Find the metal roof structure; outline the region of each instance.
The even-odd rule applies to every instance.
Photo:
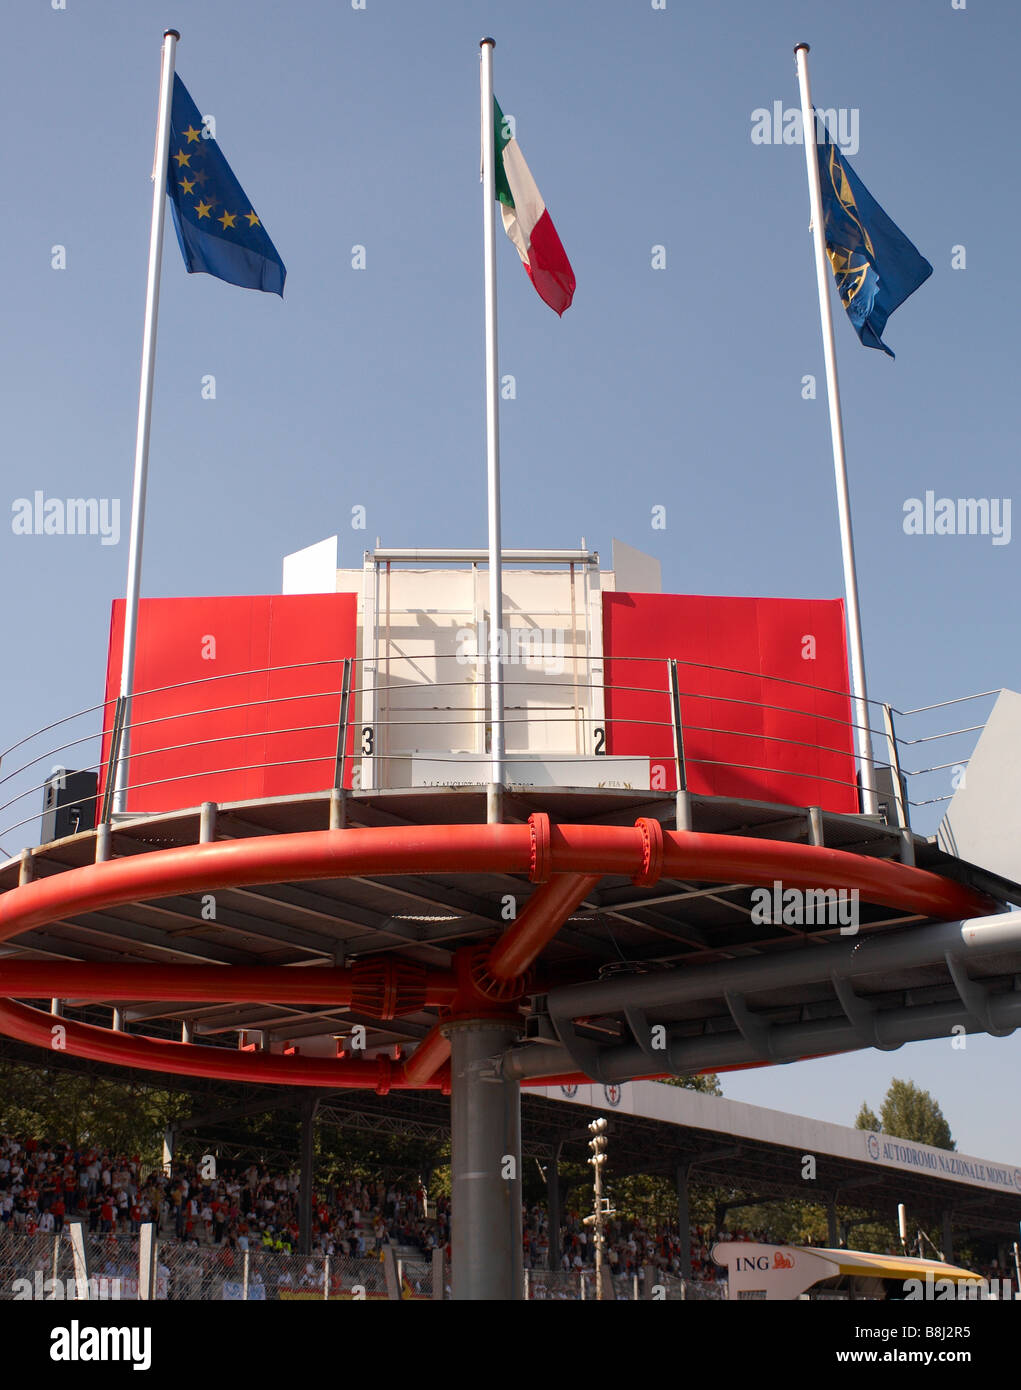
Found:
[[[904,885],[941,885],[973,912],[1021,899],[1021,888],[946,855],[931,842],[868,819],[716,798],[691,798],[694,835],[732,850],[734,882],[666,872],[646,885],[611,871],[581,898],[549,940],[529,986],[531,1041],[522,1047],[521,1076],[571,1071],[615,1082],[653,1073],[747,1064],[947,1033],[952,1026],[1007,1031],[1021,1021],[1015,979],[1021,972],[1021,943],[1004,940],[998,949],[968,950],[940,917],[904,901]],[[0,961],[0,982],[20,962],[306,968],[343,967],[387,957],[427,970],[450,969],[459,947],[492,942],[508,927],[506,903],[513,900],[516,919],[541,889],[525,875],[468,865],[460,872],[405,873],[395,870],[289,882],[282,870],[273,881],[167,894],[69,913],[10,937]],[[237,1048],[238,1033],[259,1034],[264,1048],[290,1042],[309,1055],[337,1056],[336,1039],[360,1024],[366,1031],[365,1053],[399,1046],[406,1054],[426,1037],[442,1010],[422,1004],[386,1019],[343,1005],[96,996],[63,995],[68,1018],[108,1020],[100,1005],[119,1008],[119,1023],[156,1038],[180,1037],[182,1024],[206,1045]],[[325,795],[275,799],[124,820],[46,846],[0,867],[0,914],[19,884],[47,882],[90,865],[214,842],[219,846],[327,830],[338,798]],[[775,845],[814,849],[813,838],[878,887],[861,892],[859,929],[849,938],[836,925],[755,924],[749,872],[737,866]],[[672,793],[540,789],[506,794],[505,820],[520,826],[536,815],[577,826],[671,825],[677,800]],[[485,794],[470,788],[344,793],[342,807],[346,829],[484,826]],[[676,1054],[665,1067],[646,1037],[658,1024],[667,1030]]]

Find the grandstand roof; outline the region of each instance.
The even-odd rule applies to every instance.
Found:
[[[868,1132],[651,1082],[634,1082],[615,1089],[583,1085],[571,1096],[558,1086],[522,1092],[522,1151],[524,1158],[547,1162],[559,1149],[563,1160],[585,1161],[588,1120],[598,1113],[611,1117],[609,1177],[645,1174],[674,1177],[678,1166],[691,1165],[691,1179],[734,1193],[734,1200],[760,1198],[762,1202],[796,1197],[825,1203],[833,1193],[842,1209],[860,1209],[895,1221],[897,1204],[904,1201],[914,1217],[935,1224],[946,1209],[952,1211],[958,1239],[965,1231],[1002,1238],[1014,1234],[1021,1219],[1021,1171],[1011,1165],[878,1135],[879,1157],[872,1157]],[[183,1076],[172,1079],[172,1086],[195,1095],[196,1140],[217,1148],[225,1159],[259,1156],[289,1164],[294,1162],[293,1131],[250,1139],[239,1130],[238,1119],[246,1112],[274,1110],[283,1118],[293,1112],[303,1096],[272,1087],[256,1087]],[[319,1121],[360,1133],[401,1135],[430,1144],[449,1140],[450,1101],[437,1092],[394,1092],[384,1098],[368,1091],[336,1091],[319,1095]],[[138,1072],[53,1053],[44,1065],[105,1076],[138,1086]],[[0,1038],[0,1057],[35,1067],[43,1063],[35,1049]],[[802,1158],[810,1152],[816,1157],[816,1180],[802,1179]]]

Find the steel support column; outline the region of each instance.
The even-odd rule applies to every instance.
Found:
[[[547,1268],[551,1271],[559,1270],[562,1253],[560,1247],[561,1202],[559,1166],[560,1155],[563,1147],[562,1142],[553,1146],[551,1157],[547,1167],[546,1181],[547,1185],[548,1241]]]
[[[522,1298],[520,1083],[502,1078],[495,1061],[518,1038],[519,1027],[511,1021],[470,1020],[446,1023],[443,1030],[451,1042],[451,1094],[452,1290],[454,1299],[516,1301]]]
[[[301,1103],[300,1176],[298,1210],[299,1222],[298,1253],[307,1257],[311,1250],[312,1200],[315,1117],[319,1100],[313,1096],[304,1096]]]
[[[689,1185],[690,1164],[678,1164],[675,1170],[675,1175],[678,1215],[678,1229],[681,1246],[680,1257],[681,1263],[680,1274],[683,1279],[690,1280],[692,1276],[690,1241],[690,1216]]]
[[[839,1236],[836,1192],[828,1196],[826,1209],[827,1213],[828,1245],[831,1249],[837,1247],[839,1243]]]

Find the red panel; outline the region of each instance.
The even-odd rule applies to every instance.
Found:
[[[164,811],[211,801],[221,802],[325,790],[333,785],[343,658],[356,654],[356,597],[352,594],[146,599],[140,603],[132,718],[129,811]],[[110,729],[120,676],[124,605],[119,599],[113,606],[106,690],[106,727]],[[104,737],[104,769],[110,745]],[[349,731],[348,752],[353,746],[353,729]]]
[[[841,600],[805,600],[613,593],[603,595],[608,751],[617,754],[649,754],[653,763],[653,787],[676,788],[666,658],[677,658],[688,787],[696,793],[739,797],[847,812],[858,810],[843,605]]]

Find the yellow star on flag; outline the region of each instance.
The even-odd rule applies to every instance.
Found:
[[[257,225],[261,225],[258,216],[251,211],[245,215],[251,227]]]
[[[201,200],[196,206],[197,214],[200,219],[203,217],[209,217],[211,208],[211,204]]]
[[[181,189],[184,194],[192,195],[195,184],[194,180],[181,179],[180,184]]]
[[[218,219],[221,223],[225,230],[229,227],[234,227],[237,215],[229,213],[225,211],[221,217]]]
[[[200,132],[190,125],[184,132],[184,133],[190,143],[200,140]]]
[[[179,150],[173,157],[178,163],[179,169],[185,165],[190,165],[190,155]]]

